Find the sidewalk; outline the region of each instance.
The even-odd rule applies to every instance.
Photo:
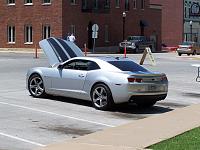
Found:
[[[5,53],[35,53],[36,51],[36,49],[34,48],[0,48],[0,52]],[[38,47],[37,52],[38,53],[43,53],[42,49],[39,49]]]
[[[184,108],[176,109],[175,111],[167,112],[168,113],[153,116],[143,119],[124,125],[117,127],[111,128],[98,132],[74,139],[55,144],[50,145],[41,149],[42,150],[101,150],[139,150],[161,141],[175,136],[189,130],[200,126],[200,104],[195,104],[197,105],[192,105]]]

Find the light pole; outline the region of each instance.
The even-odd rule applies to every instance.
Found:
[[[192,26],[193,22],[191,21],[189,22],[190,26],[190,41],[192,41]]]
[[[122,13],[123,21],[123,42],[125,39],[125,24],[126,12],[124,12]]]

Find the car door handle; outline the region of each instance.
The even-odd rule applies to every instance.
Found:
[[[84,76],[85,75],[82,74],[78,75],[78,77],[83,78]]]

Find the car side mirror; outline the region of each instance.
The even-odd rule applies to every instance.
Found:
[[[64,66],[61,64],[59,64],[57,68],[60,70],[62,70]]]

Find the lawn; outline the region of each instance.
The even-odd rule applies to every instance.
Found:
[[[175,137],[161,142],[157,144],[153,145],[147,148],[149,148],[155,150],[200,150],[200,127],[193,129],[189,131]]]

